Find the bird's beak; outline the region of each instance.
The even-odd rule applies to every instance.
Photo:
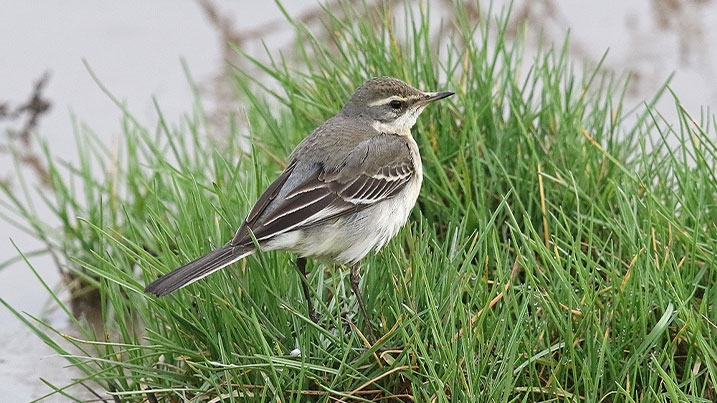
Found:
[[[446,91],[444,92],[428,92],[424,93],[425,97],[421,100],[418,102],[421,104],[426,104],[454,95],[454,92]]]

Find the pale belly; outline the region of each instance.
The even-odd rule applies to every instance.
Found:
[[[265,245],[264,250],[288,250],[304,257],[309,257],[327,261],[332,261],[342,264],[352,264],[357,262],[373,250],[377,251],[396,235],[406,222],[410,213],[416,202],[421,186],[422,176],[418,175],[406,188],[403,192],[393,198],[361,211],[341,218],[333,222],[289,232],[276,237]]]

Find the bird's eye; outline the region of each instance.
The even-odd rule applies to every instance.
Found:
[[[391,100],[389,104],[391,108],[396,109],[401,109],[403,105],[402,101],[398,100]]]

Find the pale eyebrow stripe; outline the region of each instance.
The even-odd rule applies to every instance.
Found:
[[[407,98],[402,97],[393,95],[395,96],[393,96],[373,102],[368,105],[372,107],[386,104],[394,100],[399,100],[405,102],[407,101]]]

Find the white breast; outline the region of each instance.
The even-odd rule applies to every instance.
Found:
[[[357,262],[373,250],[378,250],[397,234],[405,224],[419,195],[423,177],[422,166],[417,145],[409,134],[408,139],[409,147],[414,165],[415,174],[400,193],[394,197],[359,212],[343,217],[335,222],[289,232],[278,236],[268,243],[264,249],[269,250],[278,249],[289,250],[302,256],[334,261],[343,264],[352,264]]]

